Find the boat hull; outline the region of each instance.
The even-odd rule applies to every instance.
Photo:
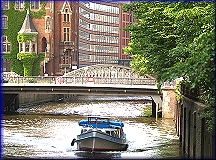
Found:
[[[76,139],[77,144],[77,148],[78,150],[87,151],[123,151],[127,150],[128,146],[128,145],[125,138],[119,138],[108,135],[95,129],[92,129],[94,130],[78,135],[77,137],[77,141]]]

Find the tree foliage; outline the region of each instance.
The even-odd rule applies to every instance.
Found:
[[[191,89],[198,89],[203,92],[200,97],[207,105],[213,107],[214,103],[213,92],[214,94],[214,45],[215,47],[214,36],[215,25],[214,18],[214,3],[208,2],[198,2],[194,3],[186,2],[183,3],[179,2],[135,2],[128,4],[123,4],[123,11],[130,11],[136,23],[130,24],[128,28],[123,28],[130,33],[130,41],[128,47],[124,48],[124,52],[132,57],[131,67],[136,71],[138,71],[140,75],[147,74],[155,75],[159,84],[168,81],[172,81],[183,76],[185,83],[189,84]]]
[[[128,47],[124,48],[125,53],[130,55],[134,59],[131,63],[134,70],[139,71],[139,75],[147,74],[156,75],[158,83],[162,83],[166,81],[172,81],[177,78],[183,77],[190,83],[192,88],[199,88],[206,91],[213,89],[213,84],[214,52],[214,7],[213,3],[186,3],[148,2],[135,2],[130,4],[123,4],[123,11],[129,11],[132,13],[136,23],[132,24],[127,28],[123,29],[131,33],[130,34],[131,38]]]

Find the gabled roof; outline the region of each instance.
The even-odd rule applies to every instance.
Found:
[[[66,5],[66,3],[69,7],[69,12],[72,12],[70,5],[68,1],[64,1],[64,2],[60,10],[58,11],[63,12],[64,9]]]
[[[33,23],[31,17],[30,19],[29,10],[27,10],[27,13],[22,26],[19,32],[17,33],[20,34],[38,34],[38,33]]]

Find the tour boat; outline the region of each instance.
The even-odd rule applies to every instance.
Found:
[[[128,146],[126,135],[123,130],[124,124],[123,122],[113,121],[109,120],[111,118],[103,117],[92,116],[87,118],[87,120],[82,120],[78,122],[79,126],[81,126],[81,134],[77,135],[77,139],[74,138],[71,143],[72,147],[76,141],[77,144],[77,149],[83,151],[123,151],[127,150]]]

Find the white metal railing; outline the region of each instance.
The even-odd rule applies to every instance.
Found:
[[[86,84],[90,83],[95,84],[106,84],[125,85],[155,85],[156,83],[155,79],[143,78],[142,79],[136,78],[106,78],[94,77],[96,78],[91,77],[91,81],[89,81],[89,77],[74,77],[68,76],[70,77],[62,76],[30,76],[26,77],[18,76],[4,76],[8,81],[8,83],[18,83],[16,84],[25,83],[36,83],[55,84]]]

